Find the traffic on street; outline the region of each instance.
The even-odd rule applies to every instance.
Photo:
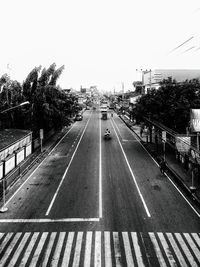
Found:
[[[96,109],[85,110],[81,119],[74,122],[61,139],[51,150],[42,162],[33,170],[26,174],[26,179],[6,202],[7,212],[0,214],[0,266],[109,266],[200,266],[200,211],[191,204],[167,175],[161,173],[157,164],[140,142],[138,136],[130,130],[115,112],[109,110],[106,119],[102,119],[99,105]],[[105,139],[104,134],[107,128],[110,132],[110,138]]]

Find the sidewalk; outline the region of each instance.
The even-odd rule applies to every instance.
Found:
[[[190,188],[192,182],[192,178],[190,173],[186,171],[182,165],[175,159],[175,155],[169,153],[167,154],[166,155],[166,159],[167,169],[166,173],[175,178],[177,183],[181,186],[188,195],[199,204],[200,204],[200,183],[197,183],[197,181],[195,181],[196,190],[195,194]],[[159,154],[157,153],[156,144],[154,143],[147,143],[147,137],[143,135],[141,138],[140,133],[140,126],[138,125],[134,125],[129,119],[126,115],[121,115],[119,116],[126,124],[139,138],[141,142],[149,152],[155,159],[157,161]]]

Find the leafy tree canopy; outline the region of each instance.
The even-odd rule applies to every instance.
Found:
[[[140,121],[143,117],[147,117],[157,121],[178,132],[184,132],[189,123],[190,117],[190,108],[200,108],[200,84],[199,80],[194,79],[189,81],[187,79],[184,83],[179,83],[169,78],[160,83],[161,87],[157,90],[153,89],[145,95],[140,98],[137,102],[136,109],[136,116]]]

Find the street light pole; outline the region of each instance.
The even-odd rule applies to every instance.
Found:
[[[2,178],[3,193],[3,205],[0,209],[0,213],[4,213],[5,212],[9,210],[7,209],[9,208],[5,207],[5,177]]]
[[[29,104],[31,103],[28,101],[24,101],[26,102],[23,102],[18,105],[7,109],[2,111],[1,113],[0,111],[0,114],[3,114],[9,111],[17,108],[24,105]]]

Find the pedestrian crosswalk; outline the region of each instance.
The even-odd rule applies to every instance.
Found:
[[[189,266],[196,267],[200,266],[200,233],[175,233],[151,232],[147,233],[135,232],[85,231],[87,232],[70,232],[16,232],[0,233],[0,266],[27,266],[31,267],[40,266],[44,267],[47,266],[61,266],[65,267],[70,266],[75,267],[79,266],[90,267],[98,267],[103,266],[108,267],[117,266],[115,267],[125,266],[130,267],[137,266],[141,267],[146,266],[159,266],[163,267],[172,266]]]

